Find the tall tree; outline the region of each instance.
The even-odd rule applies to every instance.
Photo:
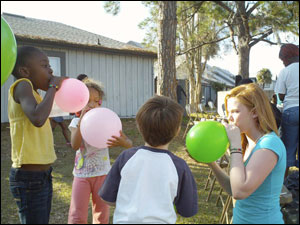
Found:
[[[158,31],[158,94],[171,97],[173,100],[177,100],[176,89],[176,68],[175,64],[176,38],[176,31],[177,23],[176,12],[177,6],[176,1],[159,1],[158,6],[159,4]]]
[[[271,34],[279,32],[286,31],[299,35],[299,2],[293,1],[238,1],[215,1],[213,2],[225,10],[223,20],[228,26],[233,44],[233,46],[237,53],[239,58],[239,74],[245,78],[249,78],[249,63],[250,49],[260,41],[264,41],[273,44],[277,44],[267,39]],[[237,45],[236,41],[235,37],[237,37]]]

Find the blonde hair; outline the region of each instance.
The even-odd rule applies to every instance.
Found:
[[[103,90],[104,89],[102,83],[96,81],[90,78],[85,78],[81,81],[84,83],[85,83],[88,88],[93,88],[99,92],[99,96],[103,99],[105,95],[105,94]]]
[[[246,106],[250,111],[255,111],[257,115],[256,123],[257,127],[261,132],[265,134],[269,133],[273,131],[278,135],[278,131],[273,111],[267,95],[256,83],[250,83],[252,84],[247,84],[239,86],[234,88],[226,95],[225,100],[225,105],[226,113],[228,116],[227,102],[229,98],[233,97],[237,98],[239,102]],[[247,144],[248,146],[248,141],[245,134],[242,134],[242,146],[243,152],[245,151]]]

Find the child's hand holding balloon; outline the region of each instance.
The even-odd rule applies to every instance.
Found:
[[[107,143],[109,139],[113,136],[117,137],[122,128],[122,124],[120,119],[116,113],[109,109],[100,107],[89,110],[86,114],[87,109],[85,108],[82,113],[82,117],[80,125],[80,129],[82,137],[87,143],[91,145],[100,149],[108,147]]]
[[[107,140],[107,144],[110,149],[110,147],[114,147],[121,146],[127,148],[131,148],[132,146],[132,142],[121,130],[120,133],[120,137],[114,136],[111,137],[114,139],[109,139]]]
[[[49,82],[49,85],[52,85],[56,87],[57,85],[57,90],[59,90],[63,81],[66,79],[68,79],[68,77],[63,77],[53,76]]]

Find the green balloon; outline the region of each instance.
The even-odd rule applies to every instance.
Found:
[[[14,67],[16,61],[17,51],[17,47],[15,37],[10,27],[3,17],[1,15],[1,86],[3,85],[8,78],[12,71]]]
[[[193,126],[189,131],[186,138],[186,146],[189,153],[192,158],[199,162],[209,163],[215,161],[224,155],[226,151],[229,146],[229,142],[226,131],[225,127],[220,123],[216,121],[203,121]]]

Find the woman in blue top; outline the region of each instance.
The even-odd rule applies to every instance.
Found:
[[[226,192],[233,196],[233,198],[237,200],[233,212],[233,224],[282,224],[284,223],[282,214],[280,210],[280,195],[283,183],[286,164],[286,150],[281,140],[278,136],[278,132],[275,119],[268,98],[262,89],[257,85],[253,83],[239,86],[231,90],[229,94],[225,97],[225,106],[229,124],[224,124],[230,141],[230,151],[231,155],[230,172],[229,176],[214,162],[209,164],[210,168],[214,171],[217,179]]]

